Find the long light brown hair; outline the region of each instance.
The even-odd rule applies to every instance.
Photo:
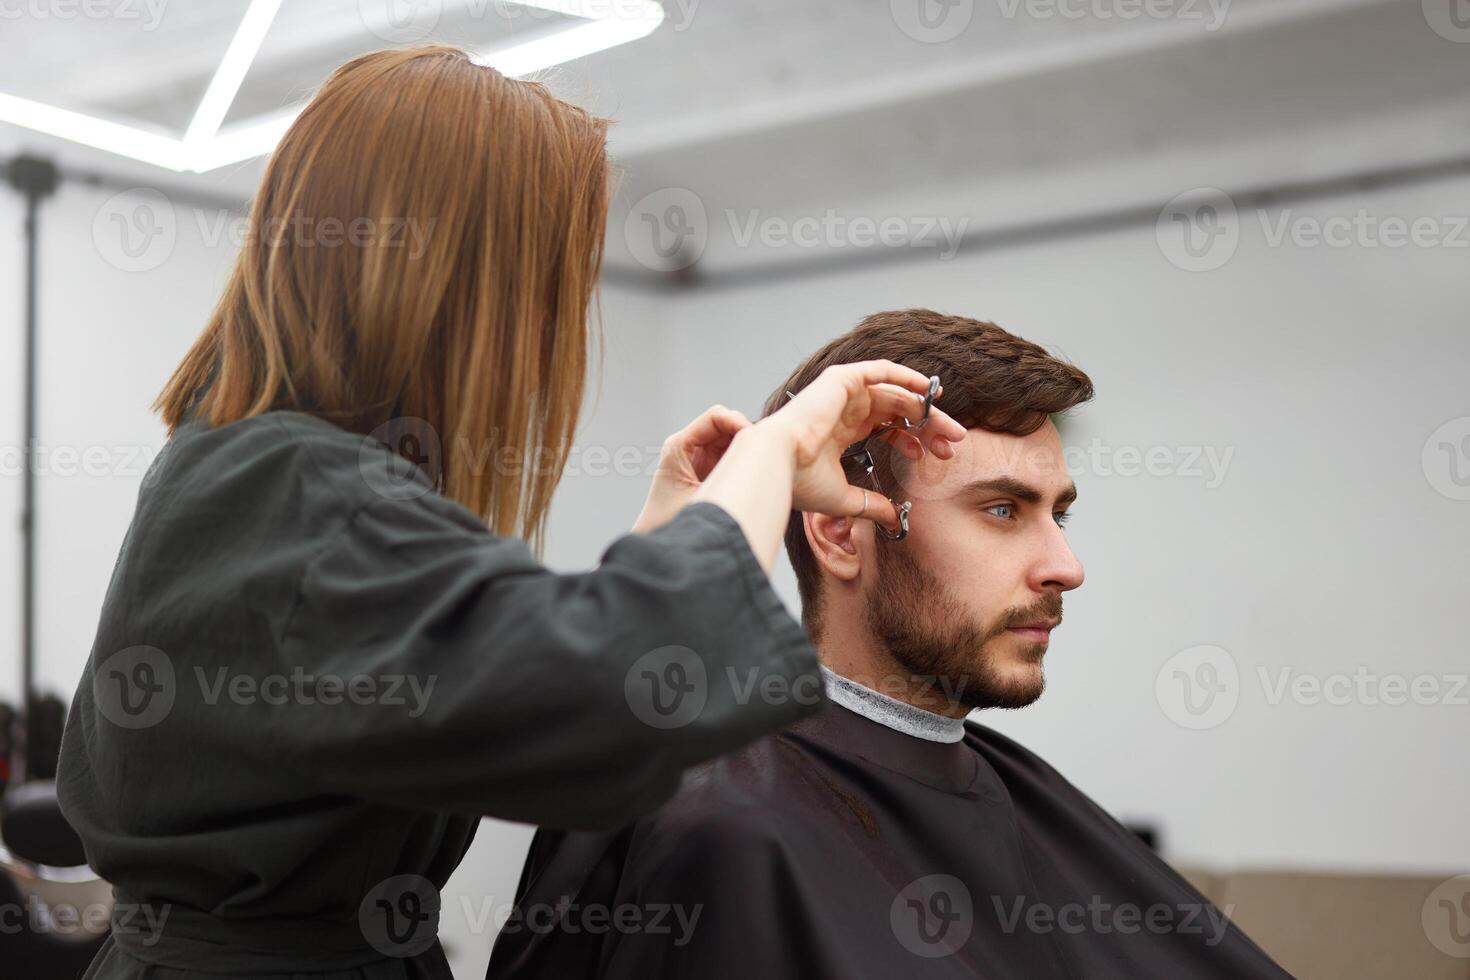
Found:
[[[193,416],[216,427],[278,408],[307,412],[364,435],[405,418],[424,420],[439,438],[442,456],[432,477],[442,493],[479,515],[494,533],[527,537],[540,553],[549,502],[567,462],[581,407],[588,356],[588,311],[601,265],[610,175],[606,152],[606,121],[556,99],[543,84],[506,78],[454,47],[437,46],[366,54],[337,69],[295,122],[269,161],[248,219],[248,234],[216,310],[154,405],[172,432]]]

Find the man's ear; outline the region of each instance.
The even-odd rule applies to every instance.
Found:
[[[850,517],[837,517],[805,511],[802,516],[807,542],[819,566],[829,574],[843,581],[854,581],[861,570],[858,536],[863,532],[858,531],[859,521]]]

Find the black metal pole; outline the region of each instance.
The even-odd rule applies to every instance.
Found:
[[[22,502],[20,519],[22,544],[21,651],[22,676],[21,699],[25,718],[29,719],[35,698],[35,501],[36,479],[34,460],[36,429],[36,369],[37,271],[38,261],[37,250],[39,198],[28,193],[25,199],[25,291],[23,415],[23,467]],[[27,778],[30,766],[26,765],[20,779]]]
[[[23,156],[13,159],[6,168],[6,178],[25,198],[25,254],[24,373],[23,398],[24,408],[22,461],[24,467],[20,525],[22,541],[21,654],[22,676],[22,702],[25,722],[24,745],[18,755],[23,769],[17,775],[17,782],[28,778],[32,766],[28,754],[35,717],[35,557],[36,501],[35,447],[37,436],[38,250],[40,203],[55,191],[59,173],[52,160]]]

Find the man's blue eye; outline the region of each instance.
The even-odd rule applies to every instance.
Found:
[[[1012,520],[1016,518],[1015,505],[1007,503],[988,506],[985,511],[1006,520]],[[1071,518],[1071,512],[1055,512],[1054,519],[1058,526],[1064,527]]]

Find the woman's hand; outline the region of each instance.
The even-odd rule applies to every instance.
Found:
[[[663,525],[687,504],[724,454],[736,434],[753,425],[743,413],[715,404],[683,429],[668,437],[662,446],[658,467],[645,505],[632,530],[638,533],[645,533]]]
[[[779,410],[759,422],[755,428],[771,427],[788,439],[793,455],[793,509],[837,516],[862,516],[892,528],[899,521],[897,509],[883,493],[849,484],[839,459],[844,448],[869,436],[880,424],[904,419],[919,421],[929,380],[917,372],[885,359],[830,366]],[[954,458],[953,443],[964,440],[967,430],[935,405],[931,407],[928,424],[912,434],[926,450],[942,460]]]

